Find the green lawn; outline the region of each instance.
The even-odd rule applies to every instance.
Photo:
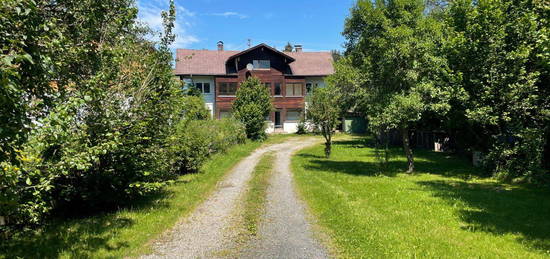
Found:
[[[116,212],[81,219],[59,220],[52,222],[45,227],[34,232],[18,236],[15,240],[8,243],[0,244],[0,258],[118,258],[141,254],[149,251],[150,247],[148,242],[158,237],[161,233],[174,225],[181,217],[186,215],[198,204],[205,199],[214,188],[217,182],[239,161],[262,144],[257,142],[250,142],[243,145],[236,146],[224,153],[215,155],[203,166],[202,173],[186,175],[179,178],[176,184],[172,185],[162,194],[139,201],[133,207]],[[266,143],[273,143],[282,141],[289,136],[278,136],[270,139]]]
[[[328,159],[323,158],[323,147],[319,145],[301,151],[293,158],[292,165],[298,188],[318,219],[322,229],[326,230],[331,238],[331,244],[341,258],[550,258],[550,192],[502,184],[488,178],[476,177],[480,172],[470,166],[467,160],[429,151],[415,150],[417,174],[407,175],[402,170],[407,166],[399,148],[392,150],[393,157],[386,172],[381,175],[373,148],[367,147],[362,137],[341,136],[335,143],[332,157]]]

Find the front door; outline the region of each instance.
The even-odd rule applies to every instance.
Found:
[[[282,127],[281,120],[281,112],[279,111],[275,111],[275,128],[280,128]]]

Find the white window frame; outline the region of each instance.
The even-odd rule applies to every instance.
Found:
[[[193,82],[193,87],[194,87],[201,91],[202,94],[207,95],[211,95],[212,93],[212,86],[211,82],[207,81],[197,81]],[[205,84],[208,84],[208,93],[205,92]],[[200,83],[200,88],[199,86]]]

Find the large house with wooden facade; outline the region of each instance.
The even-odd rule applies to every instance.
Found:
[[[174,73],[189,86],[198,88],[202,93],[207,106],[214,118],[223,118],[231,115],[231,109],[235,96],[236,91],[242,81],[251,76],[257,77],[270,89],[275,110],[266,118],[268,125],[268,132],[295,132],[297,124],[305,108],[306,96],[317,87],[324,87],[324,78],[334,72],[332,56],[330,52],[303,52],[301,45],[296,45],[294,52],[282,52],[265,44],[261,44],[249,48],[243,51],[232,51],[224,50],[223,42],[219,41],[217,50],[204,50],[178,49],[176,67]]]

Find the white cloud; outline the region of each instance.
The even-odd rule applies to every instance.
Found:
[[[248,15],[242,14],[235,12],[230,11],[226,12],[220,13],[215,13],[209,14],[214,16],[231,17],[236,17],[241,19],[245,19],[248,18]]]
[[[176,6],[176,21],[174,25],[174,33],[177,37],[171,47],[174,48],[183,48],[187,47],[191,44],[200,41],[197,37],[187,32],[187,29],[193,25],[189,20],[190,18],[195,16],[195,13],[188,10],[182,6]],[[153,39],[158,39],[158,32],[163,31],[161,12],[168,9],[167,1],[165,2],[156,1],[154,5],[149,2],[138,1],[138,5],[139,11],[138,16],[138,20],[148,25],[152,30],[156,32],[157,36],[153,37]]]

